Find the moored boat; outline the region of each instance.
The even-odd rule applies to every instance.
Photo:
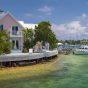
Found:
[[[80,47],[73,50],[73,54],[84,55],[88,55],[88,45],[81,45]]]

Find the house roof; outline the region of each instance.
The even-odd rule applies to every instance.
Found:
[[[35,26],[37,26],[37,24],[32,24],[24,23],[24,21],[19,21],[20,24],[25,28],[32,29],[30,28],[35,29]]]
[[[57,45],[63,45],[63,43],[57,43]]]
[[[24,28],[29,28],[30,30],[30,28],[34,29],[36,27],[34,26],[38,24],[34,24],[24,23],[24,21],[18,21],[8,12],[4,12],[4,11],[0,9],[0,20],[1,20],[8,14],[18,23]]]
[[[12,13],[1,11],[0,9],[0,20],[2,20],[6,15],[10,15],[10,17],[12,17],[15,21],[16,22],[22,27],[23,27],[24,30],[23,24],[22,26],[18,21],[17,21],[13,15],[10,14]]]

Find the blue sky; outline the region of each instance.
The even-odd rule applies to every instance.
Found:
[[[48,20],[52,22],[53,23],[63,23],[68,22],[72,20],[76,17],[82,15],[80,14],[87,13],[88,15],[88,0],[0,0],[0,8],[6,11],[8,11],[12,13],[17,19],[27,21],[25,22],[30,22],[37,23],[42,20]],[[46,5],[47,8],[45,10],[47,11],[42,11]],[[52,14],[45,14],[49,12]],[[42,9],[40,12],[39,9]],[[47,12],[48,7],[49,9]]]
[[[87,24],[88,20],[87,22],[88,16],[87,18],[88,12],[88,0],[0,0],[0,8],[6,11],[8,11],[14,15],[16,19],[26,21],[24,22],[33,23],[37,23],[44,20],[49,21],[53,24],[54,24],[54,29],[56,28],[56,30],[54,30],[57,34],[57,37],[61,37],[62,39],[66,37],[64,37],[63,38],[63,33],[62,34],[62,35],[59,35],[59,32],[62,32],[64,32],[64,31],[69,29],[67,29],[69,27],[66,26],[72,23],[73,23],[70,28],[69,30],[72,31],[71,30],[71,29],[73,30],[72,28],[76,28],[77,26],[77,29],[75,29],[75,32],[78,28],[82,27],[82,28],[87,27]],[[78,37],[81,38],[86,38],[88,37],[87,33],[86,35],[82,34]],[[63,31],[63,30],[61,31],[60,28],[64,28],[60,25],[63,25],[66,29]],[[77,35],[75,35],[71,36],[72,34],[68,34],[68,36],[70,36],[73,38],[75,38],[73,37]],[[83,31],[84,29],[80,30]],[[66,36],[68,39],[69,37]],[[87,29],[87,28],[85,29],[86,31]],[[83,22],[84,20],[84,24]]]

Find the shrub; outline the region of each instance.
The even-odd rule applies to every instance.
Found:
[[[25,49],[24,47],[22,52],[24,53],[28,53],[30,51],[26,48]]]
[[[1,30],[0,33],[0,54],[6,53],[10,53],[11,51],[11,47],[12,49],[11,44],[9,40],[9,36],[6,30]]]
[[[11,49],[12,45],[10,42],[6,42],[4,45],[4,51],[2,51],[6,54],[7,54],[11,53]]]

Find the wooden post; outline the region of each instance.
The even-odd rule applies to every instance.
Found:
[[[11,62],[10,60],[9,64],[10,68],[12,66]]]
[[[0,62],[0,66],[2,69],[3,65],[2,63],[4,62]]]

